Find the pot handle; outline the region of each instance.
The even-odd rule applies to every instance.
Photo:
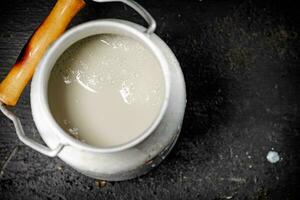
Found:
[[[7,108],[0,100],[0,109],[6,117],[8,117],[12,122],[13,120],[14,127],[15,127],[18,138],[25,144],[35,150],[41,153],[50,157],[54,157],[62,150],[65,145],[63,144],[59,144],[55,149],[51,149],[29,138],[25,135],[22,125],[19,118],[12,112],[9,110]]]
[[[136,2],[132,0],[92,0],[95,2],[100,2],[98,3],[105,2],[121,2],[127,5],[132,8],[138,13],[142,16],[149,25],[146,31],[147,34],[151,34],[155,31],[156,27],[156,21],[154,19],[147,10],[142,7],[141,5]]]

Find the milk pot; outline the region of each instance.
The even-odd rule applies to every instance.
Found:
[[[156,26],[156,22],[147,11],[134,1],[122,0],[121,2],[127,4],[137,11],[150,25],[146,28],[142,26],[128,21],[116,19],[106,19],[91,21],[77,26],[69,30],[54,42],[43,57],[33,77],[30,96],[32,113],[35,124],[40,134],[46,145],[40,144],[26,136],[23,130],[19,119],[1,103],[1,109],[3,113],[13,121],[15,126],[17,135],[21,141],[30,147],[43,154],[52,157],[57,156],[67,164],[83,174],[94,178],[112,181],[118,181],[130,179],[144,174],[159,164],[167,155],[175,144],[180,132],[186,104],[186,94],[184,78],[179,64],[175,56],[168,46],[154,33]],[[163,73],[165,81],[165,93],[162,107],[159,114],[151,126],[137,138],[122,145],[103,148],[95,147],[84,143],[72,137],[59,126],[53,117],[49,109],[47,88],[51,71],[54,65],[63,52],[73,44],[82,39],[99,34],[115,34],[129,37],[140,42],[144,46],[150,50],[158,61]],[[105,0],[94,0],[98,2],[108,2]]]

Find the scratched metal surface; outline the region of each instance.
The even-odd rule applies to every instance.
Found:
[[[299,132],[300,77],[299,58],[299,20],[297,7],[292,2],[284,1],[192,0],[188,1],[170,0],[138,1],[151,12],[158,22],[157,34],[163,38],[175,53],[181,63],[187,84],[188,104],[182,133],[173,151],[160,166],[144,176],[130,181],[111,183],[98,182],[79,174],[56,158],[48,158],[26,147],[18,141],[11,122],[0,113],[0,199],[220,199],[297,199],[299,188]],[[0,4],[0,78],[2,79],[16,59],[23,45],[54,4],[55,0],[2,0]],[[133,10],[116,3],[103,5],[89,4],[74,20],[71,26],[93,19],[108,17],[115,17],[132,20],[139,23],[144,23]],[[28,86],[14,111],[21,117],[26,134],[37,140],[41,140],[32,120],[30,108],[29,91]],[[265,157],[271,149],[279,153],[280,161],[271,165]]]

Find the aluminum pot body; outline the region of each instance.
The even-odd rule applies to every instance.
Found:
[[[63,146],[57,156],[66,163],[78,171],[88,176],[99,179],[113,181],[118,181],[130,179],[144,174],[160,163],[170,151],[174,145],[179,135],[183,119],[186,103],[186,94],[184,78],[179,64],[176,58],[168,46],[155,34],[147,34],[145,28],[134,23],[122,20],[117,20],[107,19],[105,20],[98,20],[85,23],[71,29],[67,32],[50,47],[40,64],[33,78],[31,85],[31,106],[34,121],[39,132],[45,143],[50,149],[54,149],[59,145]],[[47,85],[49,76],[54,65],[59,56],[69,47],[76,42],[82,39],[97,34],[115,34],[129,36],[149,46],[164,68],[169,94],[165,100],[166,104],[165,109],[162,114],[161,118],[150,133],[139,141],[134,144],[111,150],[101,150],[88,148],[79,142],[75,142],[59,131],[57,125],[51,116],[47,102]]]

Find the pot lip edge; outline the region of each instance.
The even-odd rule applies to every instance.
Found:
[[[134,26],[145,28],[139,25],[129,21],[116,19],[102,19],[100,20],[93,20],[76,26],[67,31],[55,42],[51,46],[43,57],[35,74],[31,86],[31,94],[35,92],[39,95],[29,95],[32,96],[39,96],[35,99],[31,98],[31,107],[40,106],[44,115],[47,120],[48,121],[43,123],[49,123],[52,128],[53,134],[56,134],[59,138],[61,143],[77,147],[83,150],[102,153],[111,153],[125,150],[133,147],[144,141],[148,137],[152,134],[162,121],[169,105],[170,93],[170,83],[171,81],[169,69],[169,65],[164,55],[157,45],[150,39],[150,37]],[[102,27],[103,25],[116,26],[133,35],[145,44],[156,58],[160,64],[163,75],[164,73],[165,87],[165,96],[158,115],[152,122],[139,136],[126,143],[116,146],[103,148],[96,147],[83,143],[66,133],[57,123],[52,115],[48,105],[47,92],[47,86],[49,77],[53,66],[57,59],[61,54],[55,56],[54,51],[58,49],[63,49],[62,53],[73,44],[82,39],[93,35],[105,33],[104,32],[94,33],[89,32],[87,35],[76,39],[70,39],[79,34],[86,29],[96,27]],[[71,41],[71,45],[61,45],[66,42],[69,38]],[[53,64],[48,60],[55,57]],[[39,104],[33,104],[36,100]],[[45,65],[47,65],[47,70],[45,70]],[[154,36],[159,37],[154,34]]]

